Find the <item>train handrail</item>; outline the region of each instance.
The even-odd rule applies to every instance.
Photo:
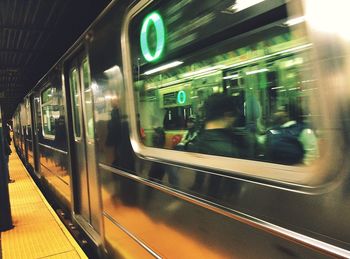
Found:
[[[100,167],[113,173],[129,179],[134,180],[145,185],[153,188],[193,204],[230,218],[239,222],[263,231],[286,240],[294,242],[299,245],[312,249],[322,254],[332,256],[346,258],[350,258],[350,251],[347,250],[328,243],[288,229],[250,215],[236,210],[231,209],[221,205],[196,196],[155,183],[154,183],[139,176],[131,174],[102,163],[98,163]]]
[[[39,143],[39,145],[52,150],[63,154],[68,155],[68,152],[66,151],[61,150],[50,146],[48,145],[43,144],[39,142],[38,145]]]

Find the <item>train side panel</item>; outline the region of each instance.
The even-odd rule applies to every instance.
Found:
[[[14,138],[16,147],[24,160],[35,167],[30,143],[37,138],[41,179],[69,211],[79,225],[98,245],[107,249],[108,258],[200,257],[211,258],[275,258],[298,257],[305,258],[350,257],[350,224],[345,218],[350,217],[348,149],[347,100],[349,95],[344,84],[348,59],[344,42],[338,37],[333,38],[321,33],[304,20],[294,28],[289,19],[305,13],[317,20],[307,1],[257,1],[244,5],[239,1],[197,1],[166,1],[115,1],[41,81],[33,92],[38,104],[33,106],[35,138],[28,127],[25,103],[19,106],[14,116]],[[223,94],[234,97],[239,105],[241,115],[231,129],[251,137],[249,148],[243,149],[240,155],[226,156],[201,149],[186,149],[179,145],[189,130],[187,122],[195,116],[200,135],[205,129],[206,118],[203,111],[206,102],[212,94]],[[313,146],[306,159],[294,164],[273,161],[267,156],[266,147],[267,134],[279,121],[278,112],[293,112],[280,108],[301,105],[300,118],[314,138]],[[335,72],[330,77],[326,71]]]
[[[70,174],[68,170],[69,161],[67,147],[67,137],[65,123],[65,118],[64,99],[62,93],[62,83],[61,70],[54,70],[47,75],[47,76],[36,89],[36,104],[34,108],[35,120],[35,129],[37,134],[38,146],[38,150],[41,180],[48,185],[50,190],[56,194],[60,203],[67,209],[70,210],[71,204],[71,185]]]
[[[147,79],[141,79],[153,66],[147,63],[141,73],[142,61],[137,61],[128,67],[121,60],[120,44],[116,39],[119,34],[119,21],[111,16],[119,17],[118,10],[114,7],[94,29],[96,34],[89,46],[89,54],[93,80],[96,84],[94,98],[97,145],[102,198],[104,225],[122,229],[143,246],[152,254],[169,256],[175,254],[173,237],[181,244],[192,244],[180,248],[187,256],[199,253],[205,246],[216,252],[211,256],[229,257],[233,255],[240,257],[264,256],[269,257],[284,257],[288,255],[304,257],[323,257],[330,253],[345,255],[349,238],[343,229],[349,227],[345,221],[339,221],[336,213],[329,213],[338,209],[346,213],[347,196],[341,194],[346,184],[328,189],[279,181],[270,181],[263,177],[264,173],[258,167],[266,164],[257,161],[254,168],[261,177],[242,175],[240,171],[229,173],[205,167],[205,163],[191,166],[191,159],[196,160],[196,156],[181,154],[176,151],[165,159],[163,153],[168,152],[153,149],[145,156],[132,141],[139,141],[141,145],[156,147],[152,142],[155,126],[165,127],[164,121],[165,97],[159,99],[164,102],[154,109],[151,102],[160,96],[170,93],[162,89],[158,91],[154,89],[159,79],[160,88],[171,87],[171,73],[167,72],[170,78],[154,76],[147,85]],[[225,57],[233,62],[221,61],[218,55],[216,63],[225,64],[220,67],[239,68],[234,62],[249,64],[249,69],[242,64],[242,74],[248,75],[244,84],[266,84],[256,91],[264,91],[265,87],[281,89],[283,82],[294,92],[292,85],[297,82],[288,77],[288,66],[297,66],[301,59],[294,55],[292,51],[310,47],[309,42],[303,40],[282,44],[285,40],[290,40],[284,28],[277,26],[271,41],[267,40],[264,44],[271,45],[271,60],[267,57],[267,65],[273,64],[267,69],[262,69],[263,63],[255,64],[252,60],[264,60],[258,50],[250,53],[250,58],[241,47],[246,36],[248,44],[254,44],[251,35],[243,36],[236,36],[239,42],[234,52],[229,54],[237,57]],[[196,78],[183,82],[193,89],[206,90],[199,84],[208,84],[212,93],[226,84],[220,85],[217,80],[202,72]],[[263,5],[260,10],[267,10],[266,14],[260,12],[259,17],[276,12],[277,21],[285,19],[284,1],[274,1]],[[105,230],[105,243],[116,249],[119,245],[111,231]],[[183,54],[178,54],[180,59],[189,56],[188,61],[194,60],[194,48],[188,47]],[[225,70],[221,76],[223,81],[234,78],[234,72]],[[269,34],[263,30],[269,27],[265,21],[261,34],[257,33],[257,41],[261,40]],[[285,97],[300,100],[308,105],[309,99],[292,94]],[[128,73],[133,75],[135,85],[125,84],[125,77]],[[264,73],[274,68],[275,75],[267,74],[267,78],[251,76],[260,73]],[[133,23],[129,30],[140,31],[142,19],[139,19],[139,30]],[[246,98],[252,98],[250,93],[232,91],[231,95],[244,93]],[[164,11],[159,3],[153,5],[165,12],[177,12],[170,8]],[[134,92],[134,102],[130,102],[131,95],[125,93],[126,89]],[[196,179],[202,179],[201,188],[195,188]],[[174,103],[167,98],[167,104],[171,109],[176,101],[176,97]],[[177,156],[184,158],[184,165],[176,160]],[[264,80],[277,80],[271,86]],[[248,249],[255,246],[259,252],[255,253]],[[140,46],[128,46],[131,52]],[[129,129],[134,130],[136,138],[132,137]],[[229,87],[242,87],[240,82]],[[141,121],[148,116],[154,116],[148,121]],[[168,141],[165,150],[173,147]],[[304,76],[308,75],[308,70],[301,70]],[[264,112],[268,114],[268,106],[263,106]],[[283,167],[275,166],[282,169],[279,174],[283,177]],[[205,43],[201,42],[198,46],[205,48]],[[262,94],[260,100],[270,97]],[[152,12],[152,7],[147,7],[148,13]],[[222,52],[226,51],[226,46],[222,45]],[[204,58],[209,52],[202,51]],[[178,57],[173,53],[170,60]],[[310,66],[308,59],[302,60]],[[131,115],[130,110],[139,112]],[[232,30],[227,29],[231,34],[236,35]],[[173,87],[175,92],[182,89]],[[142,139],[144,131],[147,139]],[[332,244],[331,248],[327,248],[326,244]],[[284,56],[289,50],[292,54]],[[295,178],[299,175],[296,169]],[[145,125],[151,125],[148,130]],[[265,172],[270,176],[272,172]],[[246,247],[241,249],[244,243]],[[218,159],[213,157],[207,159]]]

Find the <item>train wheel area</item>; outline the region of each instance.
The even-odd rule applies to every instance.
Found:
[[[46,257],[63,258],[88,258],[75,240],[60,220],[43,195],[30,177],[29,174],[12,146],[12,153],[9,160],[9,167],[11,179],[16,180],[9,185],[9,189],[12,217],[14,228],[1,233],[0,244],[0,258],[6,259],[19,258],[42,258]]]

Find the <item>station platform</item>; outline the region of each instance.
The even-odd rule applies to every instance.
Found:
[[[0,258],[6,259],[37,258],[88,258],[51,207],[30,176],[14,149],[12,144],[12,153],[9,160],[9,167],[11,179],[16,182],[9,184],[9,191],[13,224],[14,228],[0,233]]]

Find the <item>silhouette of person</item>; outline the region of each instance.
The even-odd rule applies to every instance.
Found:
[[[204,105],[205,115],[204,130],[200,131],[195,141],[188,146],[188,150],[194,152],[222,156],[231,157],[246,158],[250,151],[249,141],[247,140],[242,132],[233,129],[232,127],[237,118],[241,116],[241,112],[236,102],[234,97],[223,94],[212,94],[206,101]]]
[[[204,106],[205,116],[204,129],[199,133],[194,142],[188,145],[188,151],[221,156],[243,158],[249,158],[251,155],[251,146],[246,134],[235,130],[232,127],[237,118],[241,118],[241,112],[238,103],[234,97],[223,94],[213,94],[205,101]],[[218,194],[222,178],[221,176],[210,175],[209,178],[208,194],[211,196],[216,197]],[[194,185],[190,188],[198,192],[202,187],[205,179],[205,174],[201,173],[198,173],[195,178]]]
[[[187,147],[189,143],[194,141],[198,134],[198,128],[197,130],[196,120],[194,116],[190,116],[187,120],[186,122],[187,130],[186,135],[185,133],[181,140],[175,147],[176,150],[187,150]]]
[[[4,169],[6,177],[7,178],[9,183],[14,183],[12,182],[16,181],[10,178],[9,169],[9,164],[8,166],[9,160],[9,156],[12,152],[10,146],[10,142],[11,138],[9,128],[5,125],[3,133],[4,138],[3,139],[3,143],[4,147],[3,149],[4,165]]]
[[[266,154],[268,161],[289,165],[298,164],[304,164],[308,165],[318,157],[318,147],[317,138],[314,132],[302,119],[302,111],[300,105],[290,104],[282,107],[274,114],[273,119],[274,126],[267,132],[266,143]]]
[[[149,178],[156,181],[160,183],[162,180],[165,174],[165,170],[163,165],[160,163],[155,162],[153,163],[152,164],[149,173]],[[154,147],[163,148],[165,144],[165,132],[163,128],[162,127],[158,127],[154,129],[153,140],[153,145]]]
[[[128,122],[126,116],[121,116],[121,113],[118,100],[116,97],[112,102],[111,118],[107,125],[108,131],[106,141],[106,146],[110,146],[114,148],[114,159],[112,165],[117,168],[124,170],[129,173],[135,174],[135,158],[133,150],[130,142]],[[114,190],[113,199],[118,196],[117,194],[119,193],[121,201],[126,205],[131,206],[136,204],[138,199],[137,186],[134,182],[126,178],[122,177],[120,180],[120,186],[114,186]]]
[[[175,171],[171,168],[167,168],[167,171],[164,165],[160,163],[154,162],[151,166],[149,173],[149,179],[151,179],[159,183],[161,183],[166,173],[168,176],[168,180],[171,185],[176,186],[178,185],[178,178]],[[162,127],[158,127],[154,129],[153,142],[153,146],[156,147],[160,148],[164,148],[165,142],[165,132],[163,128]]]
[[[120,145],[122,137],[121,134],[122,129],[120,112],[119,109],[119,104],[118,99],[113,99],[111,103],[112,107],[111,114],[110,112],[111,118],[107,125],[107,129],[106,146],[113,147],[114,149],[114,159],[112,165],[116,166],[121,156],[120,149]]]
[[[12,128],[10,124],[10,122],[7,122],[4,128],[4,134],[6,139],[7,137],[7,141],[10,146],[12,140],[11,135]]]

